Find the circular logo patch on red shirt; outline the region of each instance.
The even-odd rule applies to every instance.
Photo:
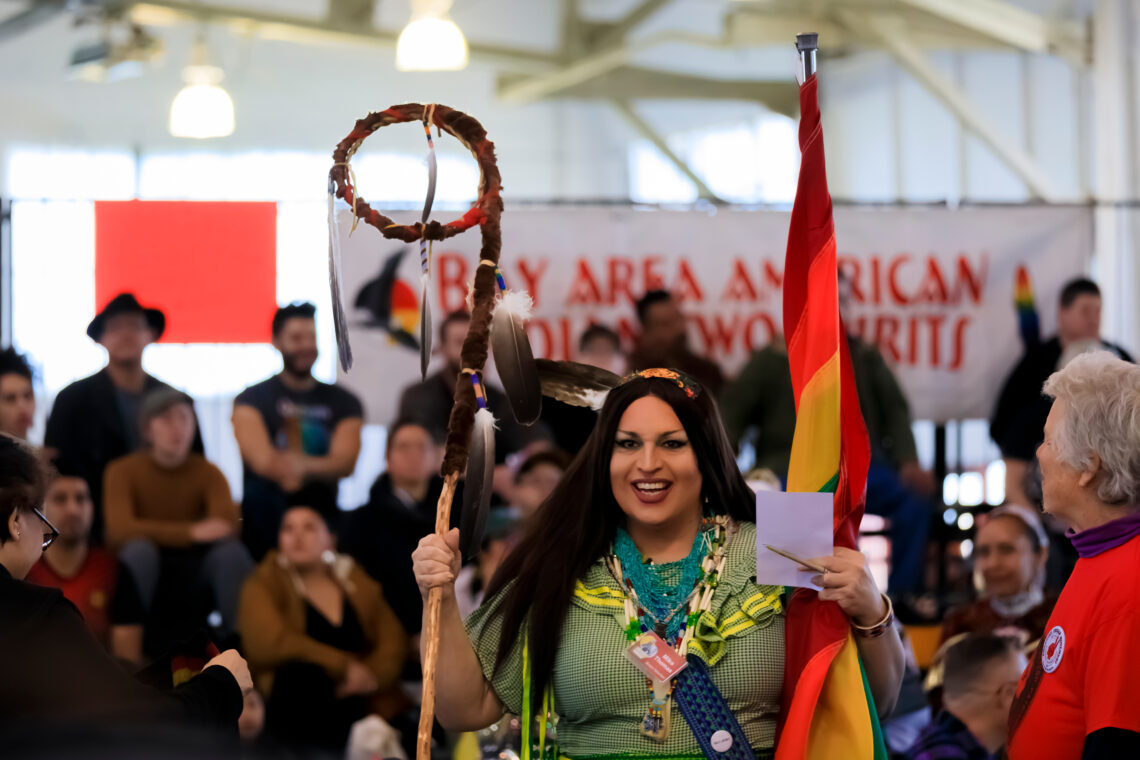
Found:
[[[1042,650],[1042,668],[1047,674],[1055,671],[1061,662],[1065,646],[1065,632],[1060,626],[1054,626],[1047,635]]]

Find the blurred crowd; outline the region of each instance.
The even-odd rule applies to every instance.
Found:
[[[46,665],[38,677],[107,681],[129,673],[181,706],[163,714],[194,712],[185,705],[233,700],[233,693],[185,695],[185,672],[209,673],[214,658],[235,649],[248,664],[250,687],[231,708],[241,715],[240,736],[248,751],[336,758],[355,748],[367,757],[414,755],[420,686],[419,639],[423,608],[410,557],[421,537],[434,531],[444,441],[468,314],[450,313],[437,326],[438,373],[398,390],[398,415],[387,426],[384,469],[360,509],[338,508],[338,480],[354,472],[360,455],[365,403],[348,390],[312,376],[318,352],[314,305],[282,306],[272,320],[272,337],[284,369],[236,396],[231,420],[243,463],[242,500],[236,504],[223,472],[205,456],[193,398],[143,371],[143,351],[165,331],[163,311],[125,292],[108,302],[86,331],[107,353],[105,368],[64,388],[54,400],[37,460],[43,465],[43,552],[26,570],[27,582],[59,590],[76,608],[115,677],[63,661]],[[1045,379],[1087,350],[1106,349],[1131,362],[1125,350],[1100,339],[1100,290],[1083,278],[1060,292],[1057,335],[1028,347],[1001,391],[990,430],[1007,464],[1007,503],[980,519],[973,545],[971,597],[932,623],[942,626],[933,663],[911,662],[898,705],[883,727],[893,753],[914,758],[987,757],[1001,749],[1017,680],[1042,637],[1053,606],[1078,557],[1060,525],[1040,515],[1042,479],[1036,456],[1053,403],[1040,392]],[[628,353],[616,331],[596,323],[580,335],[575,360],[618,373],[656,367],[676,367],[716,397],[734,446],[754,452],[754,477],[781,486],[786,478],[796,415],[786,347],[780,336],[754,354],[735,378],[689,346],[683,304],[666,291],[652,291],[633,304],[642,331]],[[888,590],[898,609],[920,608],[940,556],[931,550],[932,522],[942,515],[941,485],[920,465],[908,401],[890,366],[874,345],[849,335],[859,401],[872,446],[865,510],[884,518],[890,543]],[[516,425],[502,391],[487,383],[488,405],[498,413],[493,507],[479,556],[464,567],[455,586],[464,615],[480,605],[485,587],[593,431],[596,412],[547,400],[537,425]],[[17,351],[0,352],[0,432],[26,441],[36,406],[33,371]],[[79,694],[42,700],[0,685],[0,716],[40,718],[73,713],[95,715]],[[504,751],[503,726],[465,746],[468,757]],[[104,706],[112,717],[134,710],[145,699],[123,687]],[[4,460],[0,499],[12,499],[23,476]],[[456,743],[437,726],[435,740],[441,754]],[[9,527],[2,526],[0,550],[17,540]],[[0,620],[0,642],[13,632]],[[198,719],[222,707],[196,709]]]

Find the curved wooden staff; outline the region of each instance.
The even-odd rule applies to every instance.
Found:
[[[469,115],[442,105],[426,106],[414,103],[394,106],[358,120],[352,133],[338,144],[333,154],[334,163],[329,175],[337,196],[343,198],[353,209],[354,215],[380,231],[385,237],[410,243],[421,239],[444,240],[478,224],[482,233],[480,263],[475,274],[472,316],[461,352],[461,369],[481,374],[488,356],[490,328],[496,293],[496,271],[501,249],[501,181],[492,144],[480,123]],[[426,224],[398,225],[359,198],[352,184],[348,163],[365,139],[378,129],[392,124],[424,120],[425,112],[431,125],[454,136],[471,151],[480,169],[478,197],[474,205],[460,218],[446,224],[431,221]],[[449,421],[444,460],[441,469],[444,485],[437,507],[436,533],[442,537],[449,530],[451,506],[457,481],[466,464],[476,408],[476,400],[472,382],[462,370],[455,385],[454,404]],[[434,587],[429,594],[424,632],[427,640],[423,664],[423,695],[417,745],[417,760],[430,760],[430,743],[434,716],[435,682],[439,645],[439,625],[442,589]]]

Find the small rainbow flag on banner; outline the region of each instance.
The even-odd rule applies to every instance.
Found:
[[[800,88],[801,114],[799,137],[802,159],[787,246],[783,295],[784,323],[797,415],[788,475],[788,491],[834,492],[834,544],[854,549],[862,514],[870,449],[856,390],[849,350],[839,313],[835,232],[826,177],[816,75],[811,75]],[[786,656],[782,729],[777,745],[776,760],[884,760],[887,756],[873,700],[845,615],[834,601],[820,601],[813,590],[798,589],[789,601],[786,625]]]
[[[1038,315],[1036,311],[1030,276],[1025,266],[1019,266],[1016,272],[1014,290],[1014,302],[1019,324],[1019,333],[1026,347],[1032,347],[1040,342],[1040,331]]]

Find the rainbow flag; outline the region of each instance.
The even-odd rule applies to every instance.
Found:
[[[783,291],[784,325],[797,413],[788,477],[788,491],[833,492],[835,545],[854,548],[862,514],[870,449],[857,395],[849,351],[838,308],[836,247],[831,200],[827,186],[816,78],[814,74],[800,87],[801,115],[799,133],[802,161],[790,225]],[[782,725],[776,752],[776,760],[886,759],[886,752],[876,712],[847,619],[836,603],[819,601],[814,591],[799,588],[789,601],[786,624],[786,658]]]
[[[1028,271],[1025,266],[1019,266],[1016,272],[1014,290],[1014,302],[1019,324],[1019,333],[1026,347],[1032,347],[1040,342],[1040,331],[1031,282]]]

